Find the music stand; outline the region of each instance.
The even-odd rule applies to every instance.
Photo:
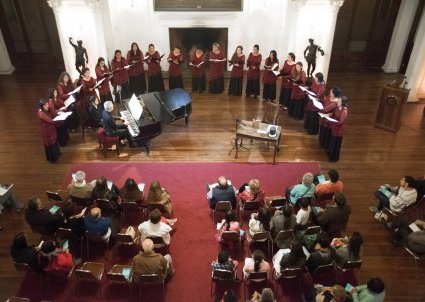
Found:
[[[235,136],[236,134],[236,133],[240,124],[241,124],[241,120],[238,118],[236,118],[235,121]],[[236,149],[236,145],[235,142],[231,141],[230,143],[232,146],[231,150],[228,153],[229,156],[232,152],[232,151]],[[241,140],[241,144],[240,142],[239,147],[246,150],[247,151],[251,150],[250,149],[242,145],[242,138]],[[252,140],[250,142],[252,145]]]

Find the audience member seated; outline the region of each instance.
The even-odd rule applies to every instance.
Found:
[[[292,211],[292,207],[286,204],[281,208],[283,209],[279,210],[276,210],[274,214],[271,219],[270,226],[272,233],[273,238],[275,238],[280,231],[290,230],[293,229],[296,223],[296,219],[295,215],[293,215]]]
[[[271,288],[264,288],[261,293],[261,294],[256,291],[254,292],[252,297],[250,301],[249,299],[249,302],[275,302],[277,301],[273,292]]]
[[[88,109],[89,124],[90,126],[95,128],[99,128],[103,126],[102,119],[102,113],[103,109],[101,105],[98,97],[94,96],[90,96],[89,99],[90,103]]]
[[[258,179],[251,179],[248,184],[246,183],[245,183],[240,187],[239,192],[237,195],[237,201],[240,203],[244,203],[248,201],[258,201],[263,207],[265,200],[265,194],[264,190],[260,188],[260,184]]]
[[[100,176],[95,182],[95,185],[92,192],[91,197],[92,200],[103,199],[108,199],[108,196],[111,191],[114,194],[119,195],[120,193],[119,189],[111,182],[108,181],[104,176]]]
[[[276,277],[279,278],[283,270],[287,268],[299,268],[303,269],[306,265],[306,255],[304,251],[303,247],[300,242],[293,241],[290,246],[290,249],[281,249],[274,255],[272,260],[275,273]]]
[[[416,228],[410,224],[407,220],[403,219],[396,219],[391,225],[391,227],[394,231],[394,236],[393,241],[396,243],[401,243],[408,246],[413,252],[420,254],[425,254],[425,221],[418,220],[414,221],[414,225],[416,225]]]
[[[231,210],[226,213],[225,217],[226,218],[221,221],[222,222],[217,224],[217,231],[216,237],[217,241],[221,241],[221,234],[225,231],[234,231],[239,233],[241,237],[244,235],[244,231],[240,229],[240,226],[238,221],[237,223],[234,212]]]
[[[47,240],[42,244],[41,248],[40,259],[40,263],[44,271],[49,272],[47,271],[58,270],[65,274],[69,273],[73,266],[73,258],[69,251],[56,246],[55,242],[52,240]]]
[[[154,252],[154,245],[153,241],[149,239],[145,239],[142,243],[142,250],[133,259],[132,265],[134,274],[133,275],[133,280],[136,284],[140,282],[140,276],[146,274],[155,274],[164,279],[173,275],[174,271],[172,267],[172,257],[168,254],[164,256],[158,253]]]
[[[161,185],[158,181],[152,181],[151,185],[150,185],[148,194],[146,202],[148,205],[151,204],[160,204],[164,205],[168,215],[168,217],[172,217],[172,206],[170,198],[170,196],[167,192]]]
[[[314,252],[311,253],[306,263],[307,268],[310,273],[314,272],[318,266],[329,264],[333,262],[335,258],[335,250],[331,247],[329,238],[325,234],[320,234],[318,237],[317,242],[314,248]]]
[[[236,294],[233,290],[226,290],[223,295],[222,300],[221,298],[220,302],[237,302],[238,300]]]
[[[209,201],[210,209],[214,209],[217,202],[222,201],[230,201],[233,209],[236,207],[236,196],[235,189],[232,185],[230,181],[223,176],[219,176],[217,183],[208,186],[209,190],[207,194],[207,198]]]
[[[150,214],[149,220],[142,223],[138,226],[138,230],[141,235],[141,241],[149,237],[161,237],[166,245],[170,245],[170,233],[172,230],[171,226],[164,222],[161,216],[161,212],[155,208]]]
[[[327,205],[325,209],[320,209],[317,215],[313,216],[315,223],[319,225],[327,232],[334,230],[338,228],[346,226],[348,222],[349,216],[351,212],[350,206],[346,204],[345,196],[341,193],[336,192],[334,195],[331,203]]]
[[[62,208],[63,220],[60,226],[62,228],[70,229],[77,237],[81,237],[83,236],[85,232],[85,228],[84,221],[83,217],[86,211],[85,207],[80,213],[76,214],[74,214],[74,207],[72,203],[73,202],[66,202]]]
[[[213,270],[221,269],[220,270],[236,271],[238,265],[238,261],[234,260],[233,259],[229,257],[228,252],[224,250],[223,250],[221,251],[220,251],[216,260],[212,261],[211,265]]]
[[[72,196],[75,197],[83,199],[90,199],[92,194],[93,188],[91,184],[87,184],[85,178],[85,172],[81,171],[77,171],[73,176],[73,178],[72,183],[68,185],[68,198]]]
[[[32,197],[28,202],[27,208],[25,212],[25,218],[27,222],[30,226],[43,226],[48,233],[53,234],[61,223],[62,218],[58,213],[53,214],[46,208],[42,207],[41,200],[37,197]]]
[[[383,281],[379,278],[376,277],[371,279],[364,285],[360,285],[352,289],[351,293],[353,302],[383,302],[385,298],[385,286]]]
[[[124,202],[135,202],[139,204],[143,203],[143,192],[139,189],[138,185],[133,178],[128,178],[125,182],[123,187],[121,188],[120,193],[121,201]]]
[[[343,190],[343,182],[339,180],[339,175],[337,171],[333,169],[329,169],[328,174],[329,180],[327,180],[323,182],[316,185],[316,196],[319,198],[324,195],[339,192],[341,193]]]
[[[249,234],[252,236],[256,233],[267,231],[270,231],[270,220],[271,222],[270,212],[268,208],[267,207],[263,207],[259,209],[258,213],[253,213],[251,214],[251,218],[249,222]]]
[[[84,224],[86,231],[102,236],[103,240],[107,241],[110,237],[112,232],[111,227],[111,222],[110,218],[106,218],[101,216],[101,212],[100,208],[96,207],[95,207],[90,210],[90,214],[85,216],[84,219]]]
[[[419,179],[415,179],[413,183],[412,182],[412,187],[416,189],[417,191],[417,199],[418,201],[423,197],[425,196],[425,176]]]
[[[336,285],[332,287],[324,287],[319,290],[317,295],[316,296],[315,301],[318,302],[346,302],[350,301],[348,296],[345,290],[342,286],[338,285]]]
[[[404,176],[400,181],[400,187],[392,187],[389,185],[385,185],[381,186],[379,190],[375,192],[375,196],[378,201],[378,205],[370,207],[371,212],[380,212],[384,207],[388,208],[397,213],[401,212],[404,208],[416,202],[417,196],[417,191],[412,186],[414,181],[413,177],[409,176]],[[376,215],[377,218],[380,215]]]
[[[23,208],[24,207],[16,198],[13,192],[13,187],[11,187],[11,185],[4,184],[0,184],[0,188],[1,187],[6,190],[3,194],[4,195],[0,195],[0,214],[1,214],[3,210],[5,205],[10,205],[16,212],[20,212]]]
[[[290,190],[289,195],[287,197],[290,202],[295,205],[300,197],[310,197],[310,198],[314,197],[315,191],[315,186],[313,182],[314,177],[312,173],[307,173],[303,175],[302,179],[302,183],[296,185]]]
[[[248,278],[251,273],[254,272],[265,272],[269,273],[270,271],[270,267],[269,262],[265,261],[265,257],[264,253],[260,250],[254,250],[250,259],[250,257],[245,258],[245,263],[243,269],[244,274],[245,278]],[[262,281],[265,279],[256,279],[252,281]]]
[[[14,262],[21,263],[25,263],[29,265],[34,271],[39,272],[43,269],[40,267],[39,259],[38,255],[39,251],[36,247],[32,245],[28,245],[27,240],[25,235],[21,232],[16,235],[13,240],[12,244],[10,248],[10,253],[12,258]]]
[[[350,238],[344,237],[346,238],[334,238],[331,244],[336,250],[335,262],[338,266],[342,267],[347,261],[357,261],[361,260],[363,239],[362,235],[358,232],[353,232]]]
[[[296,218],[296,223],[303,226],[307,225],[308,222],[310,217],[311,211],[310,202],[310,198],[307,198],[303,197],[298,200],[300,208],[297,213]]]

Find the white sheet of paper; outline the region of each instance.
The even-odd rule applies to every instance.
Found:
[[[145,183],[139,183],[138,186],[139,190],[143,192],[145,185]]]
[[[104,79],[99,80],[95,86],[93,87],[95,88],[99,87],[106,79],[107,78],[102,78]]]
[[[276,63],[272,66],[271,70],[273,70],[280,65],[277,64],[279,63]]]
[[[196,65],[198,67],[202,65],[203,64],[205,63],[203,62],[200,63]]]
[[[143,60],[146,60],[150,57],[148,55],[144,57]]]
[[[258,129],[257,132],[257,133],[262,134],[267,134],[267,131]]]
[[[308,89],[305,87],[300,85],[299,87],[302,91],[307,92],[308,92]]]
[[[320,117],[324,118],[332,122],[338,122],[338,121],[330,117],[326,114],[322,113],[318,112],[320,113],[318,113]]]
[[[280,75],[280,71],[276,71],[272,70],[273,74],[276,74],[274,75],[279,76]]]
[[[113,182],[109,180],[107,182],[107,186],[109,190],[113,190],[112,189]]]
[[[409,226],[409,227],[413,232],[417,232],[421,230],[420,229],[415,223],[411,223]]]
[[[1,186],[0,187],[0,196],[3,196],[8,190],[8,189]]]
[[[122,68],[126,69],[129,69],[131,66],[132,65],[127,65]]]
[[[76,101],[75,97],[72,95],[70,96],[69,96],[67,100],[64,102],[65,107],[67,107]]]
[[[78,86],[76,89],[75,89],[69,93],[68,92],[69,95],[74,94],[80,91],[83,85]]]
[[[317,96],[316,95],[315,93],[311,91],[307,91],[307,93],[313,96]]]
[[[323,109],[324,108],[322,103],[320,102],[314,97],[308,94],[307,95],[311,101],[312,101],[314,106],[319,109]]]
[[[54,121],[63,121],[67,119],[72,113],[73,112],[65,112],[57,116],[52,120]]]

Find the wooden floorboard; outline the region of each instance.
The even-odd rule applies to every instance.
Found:
[[[373,123],[382,86],[397,76],[378,73],[361,72],[355,73],[331,73],[328,83],[341,86],[349,98],[350,105],[340,162],[329,163],[322,149],[318,147],[317,137],[306,135],[302,128],[302,122],[291,121],[285,112],[279,113],[279,122],[284,128],[278,161],[318,161],[322,170],[337,168],[345,184],[344,191],[353,210],[348,229],[361,232],[365,239],[363,265],[360,275],[361,283],[374,276],[381,276],[386,284],[388,301],[421,301],[425,296],[423,281],[425,266],[423,262],[418,264],[418,280],[414,275],[414,260],[399,247],[394,247],[389,241],[389,232],[374,220],[368,209],[373,191],[382,183],[396,184],[403,175],[419,176],[425,174],[425,121],[423,116],[424,104],[406,104],[399,133],[394,134],[374,128]],[[100,152],[93,133],[87,135],[84,142],[79,134],[73,134],[68,146],[62,149],[62,156],[58,164],[50,164],[45,161],[44,150],[39,137],[36,102],[40,96],[44,96],[48,87],[55,85],[57,75],[45,74],[16,74],[11,76],[0,76],[0,126],[2,130],[0,148],[0,182],[15,183],[18,198],[24,201],[35,195],[44,197],[44,191],[59,189],[69,164],[90,161],[142,161],[146,162],[189,161],[213,162],[218,161],[259,162],[272,162],[272,152],[257,142],[249,152],[241,152],[237,160],[227,154],[231,147],[230,143],[234,137],[234,123],[236,116],[245,119],[260,118],[263,107],[263,101],[223,95],[193,94],[193,113],[188,127],[184,127],[184,121],[178,121],[164,129],[164,133],[152,142],[151,153],[148,158],[143,149],[124,149],[129,157],[117,158],[111,152],[105,160]],[[11,240],[18,231],[30,232],[21,214],[0,218],[5,230],[0,232],[0,300],[15,294],[19,284],[20,277],[11,264],[9,250]]]

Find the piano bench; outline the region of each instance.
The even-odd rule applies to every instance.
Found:
[[[118,136],[114,137],[106,135],[104,128],[99,128],[96,132],[96,134],[98,138],[99,144],[99,148],[101,148],[104,156],[105,158],[107,155],[107,150],[115,145],[116,145],[116,150],[118,157],[120,153],[119,148],[119,138]]]

